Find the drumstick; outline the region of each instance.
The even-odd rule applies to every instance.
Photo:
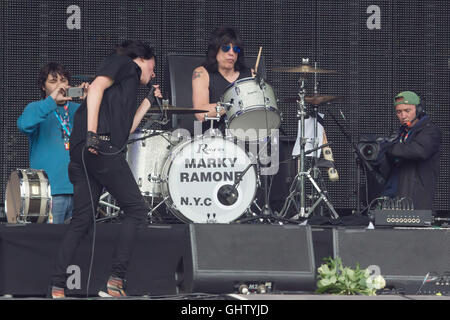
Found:
[[[327,137],[324,129],[323,134],[323,144],[326,144],[327,142]]]
[[[262,50],[262,46],[261,48],[260,46],[259,51],[256,62],[255,67],[255,71],[254,71],[256,75],[259,63]]]

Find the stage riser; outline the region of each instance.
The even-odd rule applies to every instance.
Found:
[[[0,227],[0,294],[8,294],[28,296],[41,296],[46,294],[50,278],[54,258],[63,235],[67,229],[66,225],[35,225],[8,227],[4,225]],[[183,253],[181,245],[188,239],[187,225],[164,225],[146,227],[139,230],[137,243],[129,266],[128,281],[129,292],[134,295],[159,295],[174,294],[176,286],[174,276],[175,268]],[[89,295],[96,295],[98,291],[104,284],[109,276],[115,241],[119,232],[119,224],[98,224],[96,232],[95,255],[89,289]],[[81,290],[69,290],[70,295],[85,296],[86,292],[92,245],[92,232],[82,240],[72,264],[80,267],[81,279]]]
[[[141,228],[138,233],[138,240],[129,266],[128,281],[129,292],[134,295],[167,295],[192,292],[225,293],[234,291],[239,283],[273,282],[275,290],[290,291],[311,291],[315,289],[316,270],[327,256],[340,256],[345,266],[355,267],[358,262],[363,268],[376,264],[389,284],[410,290],[416,290],[417,283],[429,272],[445,273],[450,267],[450,232],[443,230],[381,230],[317,228],[271,225],[221,225],[215,224],[196,225],[180,224],[176,225],[153,225]],[[46,294],[54,258],[63,234],[67,229],[67,225],[0,225],[0,295],[9,294],[17,296],[42,296]],[[89,293],[94,296],[104,284],[109,274],[114,247],[120,224],[98,224],[94,260]],[[92,242],[92,232],[82,240],[72,264],[79,266],[81,271],[81,290],[70,290],[69,295],[85,296]]]

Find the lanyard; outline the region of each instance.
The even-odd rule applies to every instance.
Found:
[[[56,110],[54,111],[55,115],[59,122],[62,128],[62,129],[68,137],[69,137],[71,133],[70,128],[68,107],[67,103],[64,107],[64,109],[66,112],[66,116],[64,120],[60,117],[62,116],[58,114]]]
[[[410,133],[411,133],[412,129],[408,130],[410,131],[404,132],[403,132],[400,139],[400,143],[405,143],[408,138]]]

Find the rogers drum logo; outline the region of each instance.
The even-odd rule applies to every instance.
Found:
[[[208,147],[208,144],[200,144],[198,147],[197,153],[211,154],[209,153],[214,152],[226,151],[225,150],[224,148],[214,148]]]

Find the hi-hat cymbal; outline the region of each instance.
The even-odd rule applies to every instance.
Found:
[[[190,108],[176,107],[169,105],[167,107],[163,107],[163,111],[169,115],[176,114],[182,114],[201,113],[205,113],[209,111],[207,110],[196,109]],[[152,107],[146,112],[154,114],[157,113],[161,113],[161,109],[158,107]]]
[[[340,96],[336,96],[317,94],[316,94],[309,96],[305,96],[305,101],[313,105],[319,105],[330,102],[343,99],[344,98]],[[295,103],[301,98],[297,97],[295,98],[288,98],[280,100],[283,102],[294,103]]]
[[[327,70],[323,69],[315,68],[309,65],[300,65],[298,66],[292,67],[288,67],[274,68],[273,71],[278,72],[301,73],[337,73],[337,71],[333,70]]]

